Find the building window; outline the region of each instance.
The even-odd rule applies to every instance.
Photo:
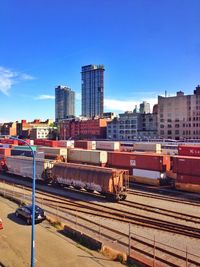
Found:
[[[172,133],[172,131],[170,130],[168,130],[168,135],[171,135]]]

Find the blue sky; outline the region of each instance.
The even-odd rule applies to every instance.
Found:
[[[133,109],[135,105],[144,100],[155,103],[158,94],[163,95],[166,89],[169,95],[173,95],[176,91],[181,89],[187,93],[191,93],[200,82],[200,0],[194,0],[103,0],[99,1],[95,0],[33,0],[2,0],[0,10],[0,121],[41,118],[41,119],[54,118],[54,87],[60,84],[70,86],[76,93],[76,112],[78,116],[81,112],[81,66],[89,64],[105,64],[105,111],[111,111],[120,112]]]

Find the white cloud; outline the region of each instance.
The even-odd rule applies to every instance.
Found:
[[[37,100],[44,100],[55,99],[55,96],[51,95],[40,95],[34,98]]]
[[[30,80],[34,79],[34,77],[25,73],[22,73],[14,71],[10,69],[8,69],[4,67],[0,66],[0,92],[1,92],[6,95],[9,95],[9,92],[13,84],[17,83],[17,82],[26,80]]]
[[[19,79],[22,80],[32,80],[36,78],[30,75],[25,73],[21,73],[19,76]]]
[[[134,100],[136,99],[125,100],[109,99],[105,99],[104,102],[104,106],[106,110],[117,112],[131,111],[135,108],[136,104],[139,109],[140,102],[141,104],[144,100],[142,99],[140,99]],[[149,98],[145,99],[146,102],[150,103],[151,109],[152,111],[153,105],[157,103],[157,98]]]

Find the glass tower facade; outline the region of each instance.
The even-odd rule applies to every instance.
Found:
[[[104,105],[104,70],[105,70],[103,65],[88,65],[82,67],[82,73],[81,71],[82,79],[82,116],[88,117],[101,116],[103,115]]]
[[[55,88],[55,120],[58,121],[61,119],[64,119],[70,116],[75,116],[75,92],[73,91],[69,88],[65,86],[59,86]]]

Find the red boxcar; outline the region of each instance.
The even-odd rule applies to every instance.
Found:
[[[170,170],[170,156],[166,155],[159,155],[155,153],[141,153],[121,152],[108,152],[108,166],[111,167],[123,168],[131,170],[135,167],[135,168],[148,170],[159,171],[164,172],[162,171]]]
[[[191,146],[185,145],[182,145],[178,146],[178,155],[191,156],[193,156],[200,157],[200,146],[190,145]]]
[[[178,174],[192,175],[196,176],[200,176],[200,158],[196,157],[182,156],[174,156],[173,159],[173,172],[177,173]]]
[[[192,184],[196,184],[200,185],[200,175],[198,176],[192,176],[188,175],[178,174],[177,177],[176,181],[179,183],[185,183]]]

